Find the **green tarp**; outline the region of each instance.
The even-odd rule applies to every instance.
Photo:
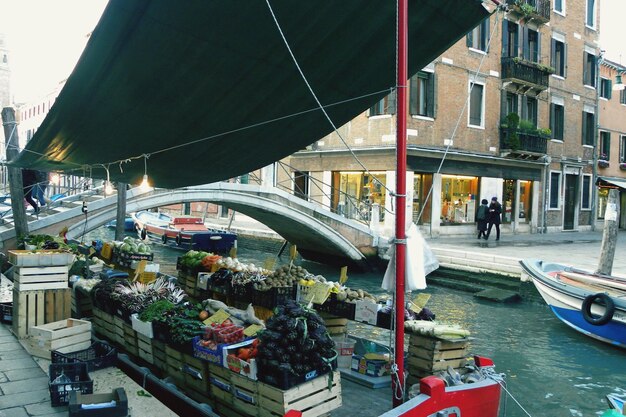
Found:
[[[265,0],[184,0],[110,0],[79,61],[41,127],[13,165],[80,173],[88,166],[93,177],[106,178],[104,166],[108,167],[112,180],[138,184],[146,169],[153,185],[166,188],[214,182],[250,172],[304,148],[333,130],[298,72]],[[340,127],[386,95],[396,83],[396,3],[392,1],[332,0],[269,0],[272,10],[305,76],[336,126]],[[415,74],[489,14],[480,0],[409,0],[409,74]]]

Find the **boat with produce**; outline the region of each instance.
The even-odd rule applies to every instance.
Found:
[[[572,328],[586,335],[618,347],[626,348],[626,279],[610,276],[598,275],[560,264],[531,259],[519,261],[524,269],[530,276],[536,288],[554,313],[559,319]]]
[[[237,235],[223,230],[210,229],[205,226],[201,217],[189,216],[171,216],[164,213],[145,211],[139,211],[131,215],[136,230],[141,239],[149,239],[180,249],[202,251],[217,253],[227,253],[236,245]]]

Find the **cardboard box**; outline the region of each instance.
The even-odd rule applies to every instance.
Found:
[[[391,363],[386,360],[375,360],[367,359],[363,356],[359,355],[353,355],[352,357],[351,370],[370,376],[375,377],[383,376],[391,374]]]
[[[128,400],[124,388],[117,388],[110,393],[105,393],[83,394],[81,392],[71,391],[70,398],[68,407],[69,417],[126,417],[128,414]]]
[[[151,339],[154,337],[152,322],[145,322],[138,319],[138,315],[139,314],[135,313],[131,315],[131,322],[133,330]]]

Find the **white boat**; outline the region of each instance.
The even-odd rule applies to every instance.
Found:
[[[586,335],[618,347],[626,348],[626,279],[615,277],[598,275],[560,264],[545,262],[538,260],[520,260],[523,268],[531,277],[536,288],[553,312],[559,319],[572,328]]]

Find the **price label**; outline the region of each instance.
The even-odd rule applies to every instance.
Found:
[[[259,331],[263,329],[263,327],[257,324],[253,324],[245,328],[243,332],[245,336],[252,337],[250,336],[255,336]]]
[[[294,244],[293,243],[290,247],[290,260],[292,263],[295,259],[297,254],[297,246]]]
[[[147,261],[146,260],[143,260],[139,261],[135,270],[134,281],[137,281],[143,272],[144,272],[147,265]]]
[[[272,271],[274,270],[275,266],[276,259],[274,258],[269,258],[265,259],[263,264],[263,268],[267,270]]]
[[[376,325],[377,322],[378,304],[370,300],[357,300],[355,308],[355,321]]]
[[[330,294],[331,287],[326,284],[321,282],[317,282],[311,287],[308,297],[307,295],[308,301],[318,304],[322,304],[326,301]]]
[[[217,324],[221,324],[227,319],[231,316],[231,315],[222,309],[220,309],[214,314],[202,322],[206,325],[209,326],[214,323]]]
[[[421,311],[425,306],[431,297],[431,295],[429,294],[423,293],[419,293],[409,304],[408,308],[418,314],[421,312]]]
[[[348,278],[347,273],[347,266],[343,266],[340,271],[339,283],[343,285],[347,282]]]

